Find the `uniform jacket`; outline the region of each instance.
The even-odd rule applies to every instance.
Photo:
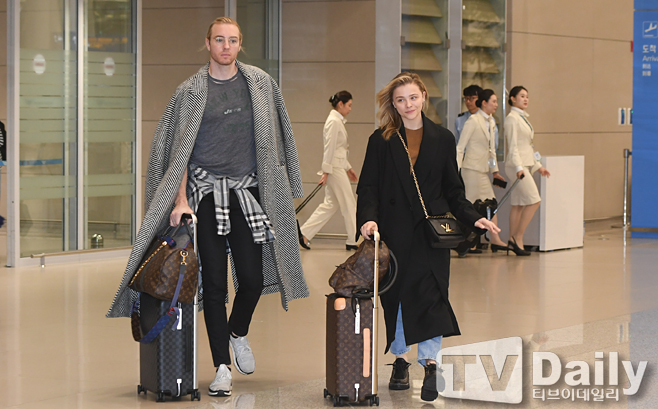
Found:
[[[483,173],[498,172],[498,167],[489,168],[488,160],[492,152],[495,158],[495,134],[490,136],[489,125],[483,115],[479,111],[470,116],[464,125],[457,147],[457,162],[460,169],[465,168],[475,170]]]
[[[306,297],[309,293],[303,274],[298,245],[293,198],[303,196],[298,157],[291,126],[281,93],[273,78],[259,68],[236,62],[238,68],[246,78],[253,107],[254,133],[256,148],[258,183],[261,206],[273,224],[277,240],[263,246],[264,294],[280,292],[283,307],[287,310],[289,300]],[[170,101],[157,127],[152,144],[146,178],[145,215],[137,236],[123,278],[106,317],[129,316],[132,303],[138,294],[127,287],[152,239],[168,225],[168,218],[174,206],[174,200],[188,164],[202,118],[207,97],[208,63],[179,86]]]
[[[467,111],[460,113],[456,119],[455,120],[455,135],[456,143],[460,142],[459,141],[460,135],[466,122],[471,115],[472,115],[470,111],[467,110]]]
[[[345,121],[342,115],[333,108],[325,123],[323,133],[324,148],[322,168],[322,172],[332,174],[332,167],[344,168],[346,171],[352,168],[348,160],[348,150],[349,146],[347,140],[347,132],[344,124]]]
[[[366,154],[357,189],[357,228],[369,221],[377,222],[381,237],[396,256],[399,264],[399,275],[393,287],[381,297],[386,322],[387,350],[394,338],[398,304],[401,303],[406,342],[410,345],[441,335],[448,336],[460,334],[455,316],[448,300],[450,254],[448,249],[432,249],[425,238],[424,215],[410,171],[408,157],[402,144],[397,135],[393,134],[388,141],[383,139],[381,130],[376,130],[369,138]],[[463,182],[459,176],[454,154],[455,150],[455,140],[451,132],[435,124],[423,115],[423,136],[418,157],[414,168],[429,215],[440,215],[449,211],[465,224],[472,226],[481,217],[465,197]],[[406,140],[403,126],[399,131]]]
[[[472,115],[470,111],[466,111],[459,114],[455,121],[455,135],[456,143],[459,143],[460,135],[464,127],[465,123],[471,115]],[[494,134],[495,146],[496,150],[498,149],[499,137],[498,129],[496,126]]]
[[[512,169],[516,172],[519,167],[530,167],[532,174],[541,167],[541,163],[536,160],[534,156],[533,140],[534,136],[534,131],[527,121],[528,114],[522,111],[513,108],[506,118],[504,127],[505,131],[506,145],[506,156],[505,154],[506,167]],[[525,121],[522,115],[526,117]]]

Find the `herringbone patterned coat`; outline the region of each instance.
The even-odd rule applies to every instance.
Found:
[[[276,236],[276,241],[263,246],[264,294],[280,292],[283,307],[287,310],[289,301],[309,296],[302,269],[298,244],[293,199],[303,196],[299,162],[291,125],[280,90],[272,77],[259,68],[237,62],[237,66],[246,78],[253,107],[254,131],[257,159],[257,168],[261,206],[273,224]],[[145,215],[137,236],[122,281],[106,317],[130,317],[130,309],[137,295],[128,285],[155,234],[166,228],[171,211],[194,145],[205,107],[207,96],[208,63],[195,74],[180,85],[170,101],[157,127],[152,144],[146,179],[145,206]]]

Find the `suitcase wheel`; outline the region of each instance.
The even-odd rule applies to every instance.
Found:
[[[138,395],[142,393],[143,392],[146,396],[147,390],[140,385],[138,385],[137,388]]]
[[[369,405],[371,406],[376,405],[374,406],[379,406],[379,400],[378,396],[371,396],[369,399]]]
[[[324,392],[324,396],[325,400],[329,395],[330,397],[330,393],[329,392],[325,387]]]
[[[159,402],[164,402],[165,400],[165,393],[161,391],[157,393],[157,396],[156,401]]]
[[[191,401],[197,400],[200,401],[201,394],[200,394],[199,390],[194,390],[191,395]]]

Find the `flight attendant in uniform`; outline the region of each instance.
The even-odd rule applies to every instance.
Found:
[[[510,229],[510,237],[508,245],[519,255],[530,255],[530,252],[524,251],[523,235],[537,209],[539,208],[541,199],[532,175],[537,170],[542,176],[549,177],[551,173],[540,164],[541,155],[535,150],[533,142],[534,136],[534,130],[528,119],[529,115],[526,110],[529,100],[528,91],[522,86],[514,86],[510,92],[509,103],[512,108],[506,118],[505,125],[506,150],[505,173],[511,178],[513,174],[520,180],[517,187],[513,190],[510,198],[511,206],[509,223]]]
[[[492,89],[485,89],[479,93],[476,105],[479,109],[475,114],[471,115],[464,125],[457,147],[457,163],[460,168],[465,187],[466,198],[472,203],[479,199],[483,201],[487,199],[496,199],[488,173],[492,173],[494,178],[505,180],[499,173],[496,157],[495,142],[495,134],[496,124],[492,114],[496,111],[498,105],[497,97]],[[502,241],[497,232],[491,231],[491,248],[493,252],[500,250],[507,250],[507,245]],[[492,222],[497,225],[497,218],[494,214]]]
[[[346,250],[356,250],[356,202],[350,182],[358,182],[357,176],[348,160],[348,136],[345,126],[346,121],[345,117],[351,112],[353,100],[351,94],[347,91],[340,91],[331,97],[329,101],[333,107],[325,123],[323,132],[324,148],[321,175],[319,184],[326,186],[324,202],[320,204],[302,227],[299,239],[300,245],[306,249],[310,249],[310,241],[340,208],[343,217],[347,234]]]

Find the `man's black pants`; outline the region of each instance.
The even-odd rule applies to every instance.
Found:
[[[263,287],[262,256],[262,245],[254,243],[252,234],[239,203],[239,199],[233,190],[230,190],[230,218],[231,232],[225,236],[218,235],[215,206],[212,193],[204,196],[199,205],[196,213],[198,220],[197,233],[198,249],[202,267],[202,278],[204,313],[214,366],[231,363],[229,352],[229,334],[233,331],[238,337],[247,335],[252,316],[260,297]],[[228,290],[227,243],[228,241],[236,269],[239,285],[228,322],[225,300]],[[259,200],[258,187],[248,188],[255,198]]]

